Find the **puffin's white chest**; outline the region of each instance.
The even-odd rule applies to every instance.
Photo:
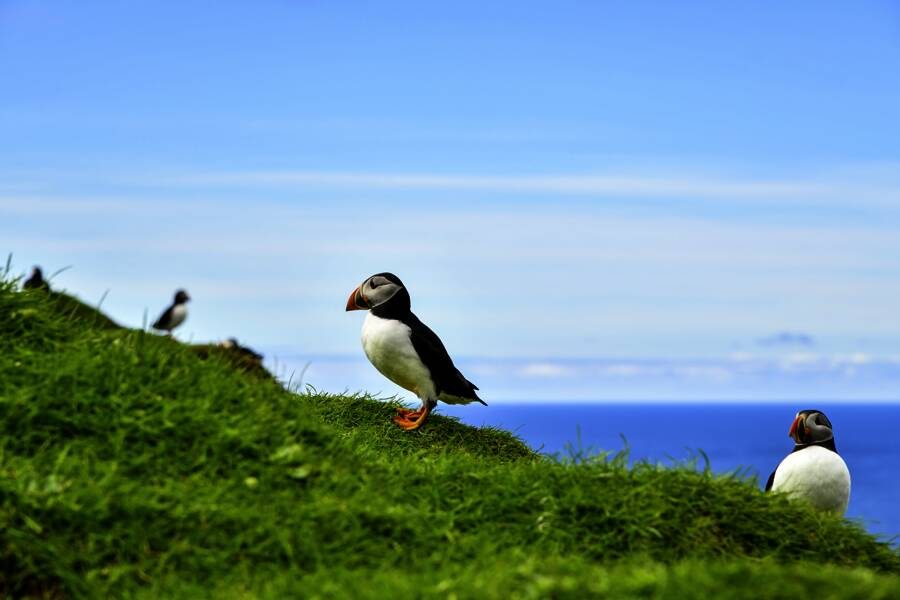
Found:
[[[850,494],[850,474],[845,462],[837,453],[819,446],[810,446],[799,451],[791,453],[778,465],[771,490],[787,493],[794,497],[802,498],[818,508],[843,514],[846,510]]]
[[[435,390],[428,368],[423,364],[415,350],[410,338],[410,328],[401,322],[393,319],[383,319],[368,312],[362,328],[362,343],[365,354],[376,369],[396,384],[414,393],[421,399],[435,399]]]
[[[172,310],[171,317],[170,328],[173,329],[179,325],[184,322],[187,317],[187,307],[183,304],[176,304]]]

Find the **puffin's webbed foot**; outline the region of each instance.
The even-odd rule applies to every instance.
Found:
[[[410,409],[401,407],[397,407],[396,412],[398,413],[398,417],[406,419],[411,419],[413,420],[419,416],[422,412],[422,408],[415,410]]]
[[[398,409],[398,415],[393,418],[393,421],[402,429],[409,431],[420,428],[426,420],[432,409],[431,403],[427,403],[418,410]]]

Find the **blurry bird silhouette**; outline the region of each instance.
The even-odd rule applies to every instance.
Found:
[[[50,290],[48,282],[44,280],[42,271],[39,266],[34,266],[31,275],[23,284],[23,289],[28,290],[41,289],[46,290]]]
[[[245,359],[250,360],[254,362],[261,363],[264,357],[262,354],[258,353],[246,346],[241,345],[236,338],[232,337],[221,342],[219,346],[241,355]]]

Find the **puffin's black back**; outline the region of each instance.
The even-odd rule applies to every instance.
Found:
[[[425,366],[429,369],[437,394],[446,393],[464,398],[476,400],[486,405],[484,401],[479,398],[476,392],[477,386],[467,380],[455,366],[439,337],[410,311],[406,318],[400,320],[410,328],[413,347]]]
[[[411,299],[407,290],[398,277],[391,273],[387,272],[374,275],[383,277],[400,286],[396,294],[383,304],[372,308],[370,312],[380,318],[398,320],[410,328],[410,336],[413,346],[423,363],[429,370],[438,395],[445,393],[486,403],[477,396],[477,387],[465,378],[455,366],[440,338],[411,312]]]

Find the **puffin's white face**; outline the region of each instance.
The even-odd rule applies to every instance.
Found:
[[[364,310],[373,308],[385,303],[389,300],[401,290],[403,286],[395,276],[391,276],[394,280],[389,278],[383,274],[378,274],[370,277],[361,284],[351,293],[347,303],[346,311],[357,310]]]
[[[832,425],[828,418],[822,412],[815,410],[805,410],[799,412],[796,416],[789,431],[789,436],[793,438],[797,444],[806,444],[826,441],[833,438],[833,432]]]

